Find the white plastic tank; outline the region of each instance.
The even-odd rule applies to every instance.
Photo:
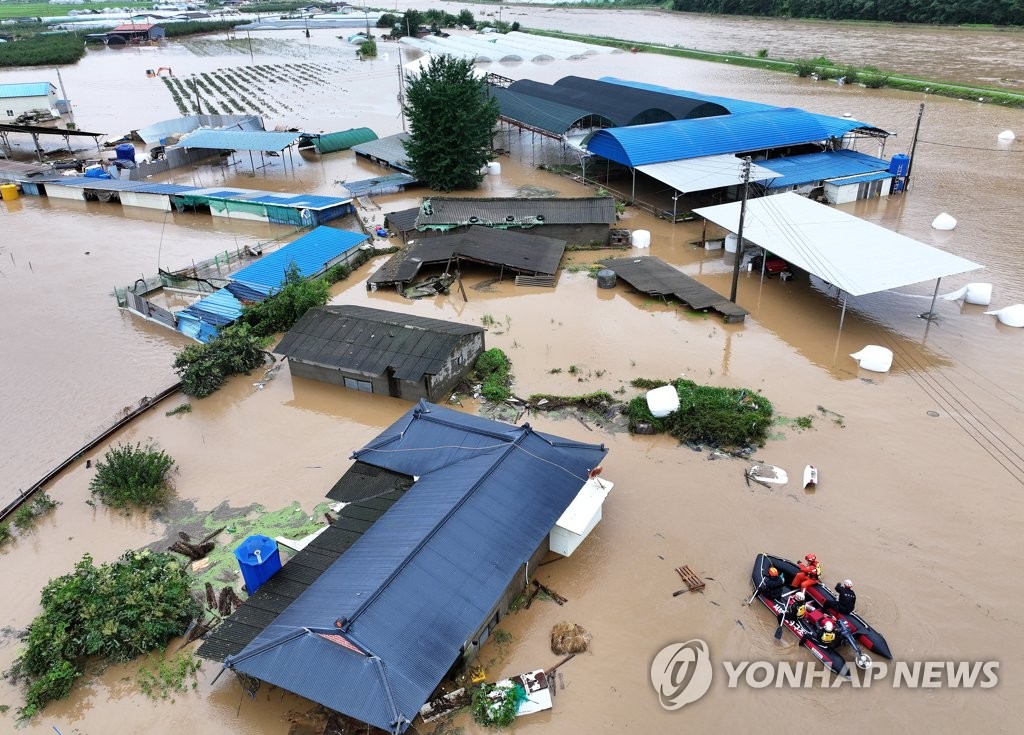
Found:
[[[648,407],[652,415],[656,418],[662,418],[679,409],[679,398],[676,389],[673,385],[667,385],[647,391],[646,398]]]
[[[932,228],[945,231],[952,230],[956,227],[957,223],[956,219],[947,213],[943,212],[936,217],[931,224]]]
[[[501,175],[501,166],[500,162],[489,162],[486,167],[488,175]]]
[[[634,248],[648,248],[651,243],[651,234],[648,230],[634,230],[631,234],[631,243]]]
[[[857,360],[861,368],[870,371],[884,373],[890,370],[893,360],[893,352],[886,348],[875,345],[867,345],[858,352],[850,355],[853,359]]]
[[[1016,304],[1002,309],[985,312],[986,315],[996,315],[999,322],[1007,326],[1020,328],[1024,326],[1024,304]]]
[[[737,234],[733,233],[730,233],[726,235],[724,242],[725,252],[734,254],[738,252],[738,247],[739,239]]]
[[[997,137],[999,141],[1006,142],[1010,142],[1014,140],[1016,136],[1011,130],[1003,130]]]
[[[970,304],[986,306],[991,303],[993,285],[989,283],[970,283],[958,290],[942,296],[943,300],[953,301],[964,299],[966,303]]]

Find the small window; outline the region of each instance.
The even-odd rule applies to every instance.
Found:
[[[6,115],[9,117],[14,117],[14,111],[9,109],[6,111]]]
[[[345,377],[344,382],[345,387],[351,389],[369,393],[373,392],[371,383],[367,381],[363,381],[351,378]]]

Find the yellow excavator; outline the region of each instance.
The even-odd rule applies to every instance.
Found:
[[[173,76],[173,70],[169,67],[160,67],[155,70],[151,69],[147,69],[146,73],[148,77],[158,77],[162,76],[165,71],[167,76]]]

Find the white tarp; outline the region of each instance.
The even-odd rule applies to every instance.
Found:
[[[731,154],[722,154],[660,163],[637,166],[637,170],[665,184],[682,193],[701,191],[741,184],[743,180],[742,160]],[[773,171],[753,163],[751,163],[750,181],[758,181],[776,178],[781,175]]]
[[[981,268],[979,264],[925,244],[793,193],[785,193],[748,200],[744,220],[744,240],[764,248],[790,263],[823,279],[851,295],[858,296],[940,278]],[[737,232],[741,202],[694,209],[694,213],[732,232]]]

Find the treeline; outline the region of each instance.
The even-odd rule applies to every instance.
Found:
[[[672,0],[672,9],[677,11],[712,14],[824,19],[919,23],[956,25],[963,24],[979,24],[1003,26],[1024,25],[1024,3],[1019,0],[991,0],[985,3],[974,0],[889,0],[882,2],[875,0],[766,0]]]

